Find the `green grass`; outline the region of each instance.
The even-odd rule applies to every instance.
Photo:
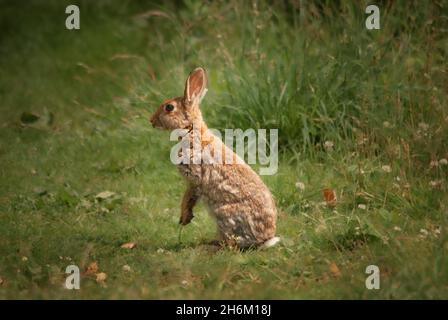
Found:
[[[26,5],[0,0],[0,179],[0,298],[169,298],[301,298],[365,299],[448,298],[447,165],[429,165],[448,156],[447,43],[448,21],[446,0],[429,3],[410,1],[380,2],[381,30],[369,31],[364,28],[364,2],[306,1],[300,9],[289,0],[272,4],[231,1],[148,4],[143,1],[77,1],[81,10],[81,30],[65,30],[65,7],[74,1],[29,1]],[[276,175],[262,177],[274,194],[279,210],[278,231],[283,243],[266,251],[237,252],[229,249],[214,252],[200,244],[215,237],[215,225],[201,205],[196,210],[196,218],[181,231],[177,223],[184,184],[176,168],[168,161],[171,144],[167,133],[152,129],[147,118],[164,99],[181,94],[187,73],[199,64],[209,71],[210,87],[202,107],[206,121],[214,128],[279,128],[280,168]],[[93,260],[107,276],[105,283],[97,283],[93,276],[82,276],[80,291],[64,289],[66,266],[76,263],[83,271]],[[381,290],[365,289],[365,268],[374,263],[381,270]],[[321,189],[333,187],[339,197],[335,208],[323,204]],[[41,121],[24,125],[23,112],[41,115]],[[106,189],[116,195],[101,201],[94,196]],[[132,241],[138,243],[134,249],[122,249],[121,244]],[[301,192],[295,185],[299,180],[306,186]],[[332,141],[334,148],[325,148],[325,142]]]

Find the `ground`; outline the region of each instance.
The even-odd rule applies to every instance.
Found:
[[[364,3],[325,4],[311,1],[301,6],[287,1],[268,6],[262,2],[195,2],[148,4],[142,1],[31,1],[24,3],[0,1],[0,81],[0,299],[22,298],[79,299],[95,298],[239,299],[367,299],[448,298],[447,185],[448,132],[447,89],[447,2],[399,1],[381,4],[381,30],[366,30]],[[267,250],[236,251],[229,248],[215,252],[202,244],[215,236],[215,224],[200,204],[190,225],[179,227],[180,201],[186,185],[168,158],[172,144],[168,133],[152,129],[148,118],[164,99],[182,94],[186,74],[197,65],[207,68],[210,79],[209,91],[202,106],[205,120],[213,128],[279,128],[279,169],[276,175],[261,177],[273,192],[279,211],[278,228],[281,244]],[[81,30],[65,29],[65,6],[77,3],[81,10]],[[80,290],[68,290],[64,287],[68,265],[78,265],[82,273]],[[380,271],[380,290],[368,290],[365,284],[368,265],[377,265]],[[337,199],[334,205],[326,204],[322,189],[335,191]]]

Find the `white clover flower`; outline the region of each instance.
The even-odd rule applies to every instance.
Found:
[[[424,131],[427,131],[429,129],[429,125],[427,123],[421,122],[418,124],[418,127]]]
[[[305,189],[305,184],[302,182],[298,181],[295,183],[295,187],[300,191],[304,191]]]
[[[443,158],[438,161],[439,165],[448,165],[448,160],[445,158]]]
[[[439,163],[437,160],[432,160],[430,163],[430,168],[438,167]]]
[[[186,286],[190,285],[189,284],[187,280],[182,280],[181,282],[182,286],[186,287]]]
[[[358,204],[358,208],[362,210],[366,210],[366,208],[367,208],[365,204]]]
[[[437,188],[441,186],[443,182],[442,180],[432,180],[434,181],[430,181],[429,184],[432,188]]]
[[[381,168],[384,172],[389,173],[392,171],[391,167],[388,165],[383,165]]]
[[[328,140],[324,142],[324,147],[328,150],[332,150],[334,146],[334,142],[329,140]]]

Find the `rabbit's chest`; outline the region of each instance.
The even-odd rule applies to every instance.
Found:
[[[182,176],[183,176],[190,182],[194,184],[200,184],[202,180],[202,175],[203,177],[201,165],[191,164],[179,164],[177,167]]]
[[[202,165],[200,155],[200,151],[194,150],[196,149],[192,147],[193,143],[190,138],[189,138],[182,141],[184,147],[178,151],[178,155],[181,160],[177,167],[182,176],[183,176],[190,182],[194,184],[199,184],[202,179]],[[185,146],[188,146],[186,149]]]

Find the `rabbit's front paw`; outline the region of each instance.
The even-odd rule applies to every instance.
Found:
[[[190,223],[194,216],[192,211],[191,210],[187,212],[186,213],[181,215],[180,219],[179,224],[184,225],[184,226]]]

